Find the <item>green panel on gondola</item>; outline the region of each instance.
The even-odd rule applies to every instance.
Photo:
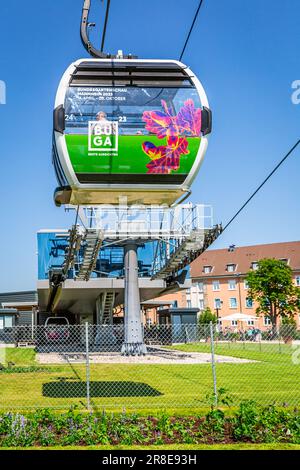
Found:
[[[71,162],[75,173],[123,173],[128,174],[132,173],[147,174],[147,164],[151,161],[146,153],[142,150],[142,145],[145,139],[143,136],[119,136],[118,143],[118,152],[88,152],[88,136],[84,135],[66,135],[67,146]],[[200,143],[200,138],[194,137],[187,138],[189,153],[181,155],[179,168],[175,172],[179,174],[188,174],[194,162]],[[161,143],[157,137],[150,136],[146,139],[158,147]]]
[[[164,181],[173,180],[175,175],[188,175],[196,159],[200,144],[201,126],[201,106],[198,93],[194,87],[173,88],[99,87],[76,87],[68,88],[65,103],[65,118],[66,124],[65,135],[67,148],[71,163],[76,174],[104,174],[145,175],[142,180],[147,183],[147,178],[153,182],[163,174]]]

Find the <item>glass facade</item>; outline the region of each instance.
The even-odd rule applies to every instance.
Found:
[[[38,232],[38,280],[48,279],[49,270],[62,267],[65,259],[69,244],[68,240],[69,234],[67,231],[59,231],[55,232]],[[104,241],[97,260],[95,268],[91,275],[91,278],[108,277],[124,277],[124,250],[122,246],[118,245],[113,246],[109,245]],[[157,256],[157,240],[145,242],[138,247],[138,268],[140,277],[151,277],[153,272],[153,261]],[[79,270],[83,257],[83,248],[81,248],[78,253],[73,266],[69,271],[67,277],[71,279],[75,278]],[[189,276],[189,267],[186,268]]]

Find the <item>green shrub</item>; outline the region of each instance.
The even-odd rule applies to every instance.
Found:
[[[216,315],[212,313],[211,309],[208,306],[200,315],[198,321],[199,325],[208,325],[211,321],[214,325],[215,324],[217,323],[217,319]]]

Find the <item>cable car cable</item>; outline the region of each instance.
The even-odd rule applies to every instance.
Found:
[[[110,5],[110,1],[112,0],[107,0],[106,11],[105,15],[105,19],[103,31],[101,45],[101,52],[103,52],[104,48],[105,39],[106,33],[107,24],[108,20]]]
[[[192,32],[198,15],[200,10],[203,3],[203,0],[200,0],[198,7],[195,14],[188,34],[183,48],[181,53],[180,56],[179,60],[181,61],[181,60],[183,56],[189,40]]]
[[[300,138],[290,149],[287,153],[282,159],[268,175],[263,181],[256,189],[241,207],[234,215],[226,224],[222,230],[222,233],[229,226],[242,211],[265,184],[278,169],[284,162],[293,152],[297,147],[300,143]]]

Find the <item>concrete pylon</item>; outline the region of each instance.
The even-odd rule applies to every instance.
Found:
[[[124,306],[125,340],[122,346],[121,352],[125,355],[143,355],[147,353],[146,345],[144,344],[143,329],[140,307],[140,298],[138,280],[138,272],[137,243],[131,241],[126,243],[124,250],[125,285],[124,302]]]

